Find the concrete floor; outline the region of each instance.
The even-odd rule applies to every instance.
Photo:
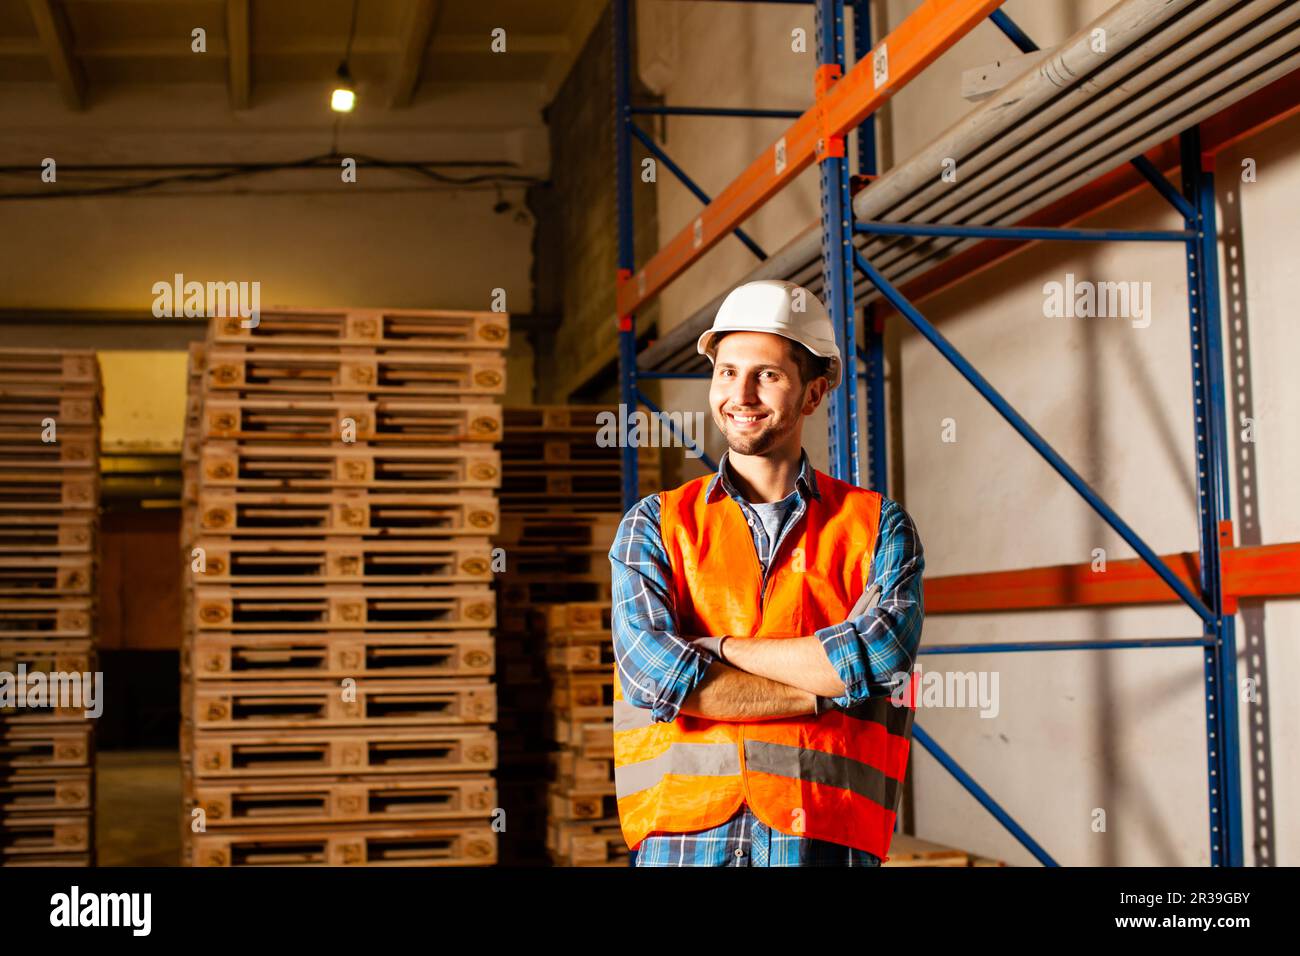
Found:
[[[178,866],[180,862],[181,787],[179,756],[177,751],[100,751],[96,760],[96,841],[98,866]]]

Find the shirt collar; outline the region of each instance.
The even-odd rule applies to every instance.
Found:
[[[734,497],[742,497],[731,482],[727,466],[728,450],[721,455],[717,471],[711,479],[706,489],[705,499],[707,504],[719,499],[724,494]],[[805,499],[821,500],[817,486],[815,470],[812,466],[806,451],[801,449],[800,471],[796,479],[796,491]]]

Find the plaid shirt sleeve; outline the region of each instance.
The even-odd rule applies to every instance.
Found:
[[[882,501],[879,534],[866,587],[878,581],[881,586],[880,602],[859,617],[821,629],[815,633],[847,690],[845,696],[830,698],[841,707],[850,707],[870,697],[889,695],[910,673],[920,641],[924,614],[922,593],[923,549],[911,518],[897,502],[885,497]]]
[[[609,552],[612,574],[612,636],[616,666],[625,699],[634,706],[650,709],[653,720],[663,722],[674,721],[683,702],[701,680],[715,658],[679,635],[670,587],[671,569],[660,531],[660,497],[656,494],[645,497],[623,517]]]

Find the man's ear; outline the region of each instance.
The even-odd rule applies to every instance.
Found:
[[[804,404],[804,415],[810,414],[818,408],[829,388],[829,380],[823,376],[818,376],[808,385],[808,392]]]

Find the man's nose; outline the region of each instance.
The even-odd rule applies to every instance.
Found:
[[[736,377],[732,384],[731,397],[734,402],[745,405],[758,404],[758,384],[756,376],[744,375]]]

